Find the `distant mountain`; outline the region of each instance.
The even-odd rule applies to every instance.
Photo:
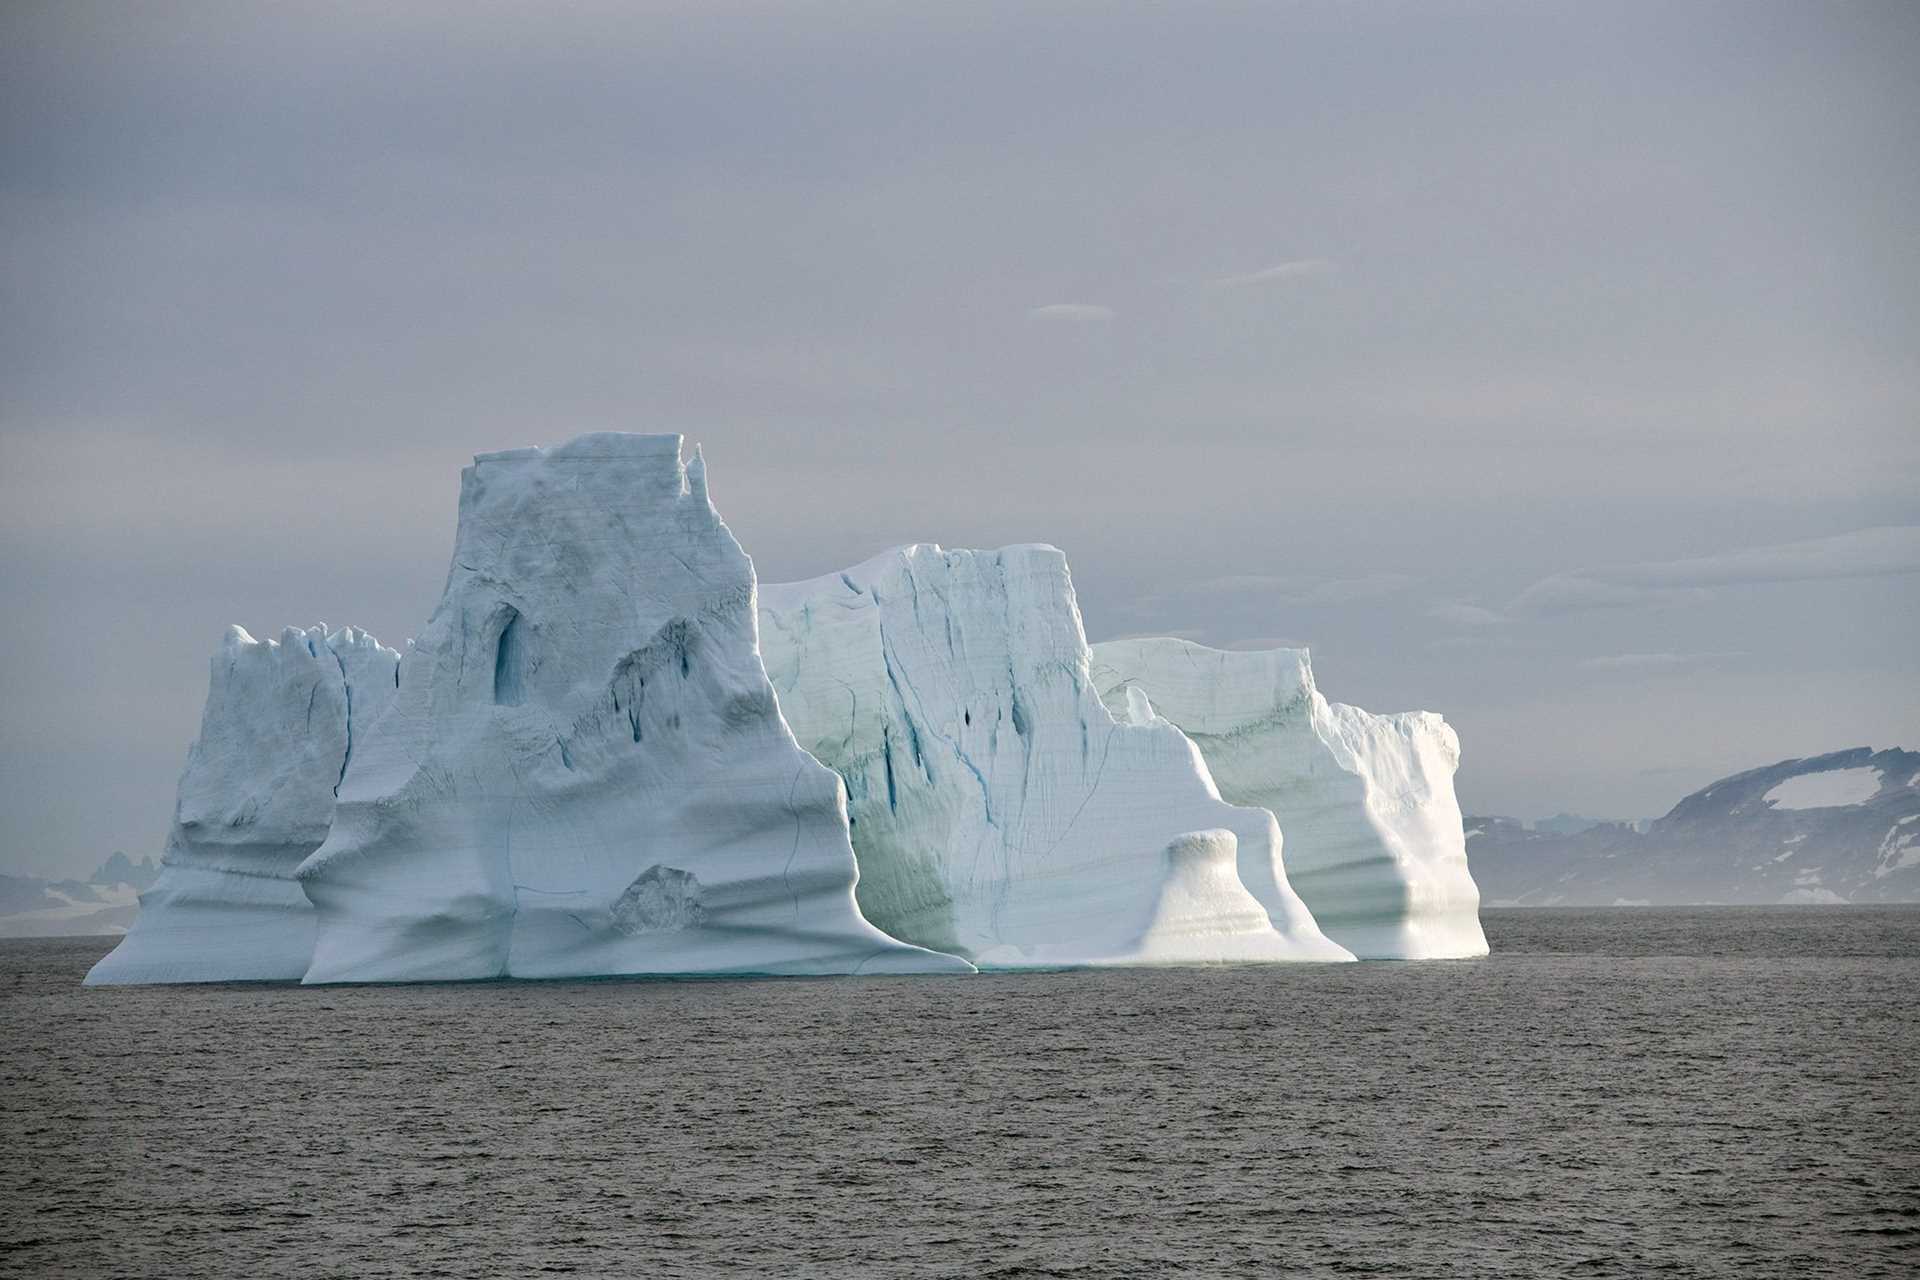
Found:
[[[1574,835],[1593,828],[1605,825],[1629,825],[1642,832],[1650,825],[1650,821],[1633,820],[1624,822],[1618,819],[1605,819],[1562,813],[1549,818],[1537,820],[1531,824],[1531,830],[1562,836]]]
[[[46,879],[30,876],[0,875],[0,937],[35,937],[83,934],[124,934],[138,910],[138,893],[151,886],[161,869],[150,856],[136,863],[117,850],[87,881]]]
[[[1920,752],[1863,747],[1805,759],[1789,760],[1727,777],[1687,797],[1640,833],[1632,824],[1605,823],[1569,832],[1528,828],[1510,817],[1466,817],[1470,867],[1487,905],[1742,904],[1920,901]]]
[[[152,886],[159,876],[160,866],[149,856],[135,864],[123,851],[115,851],[91,878],[91,883],[101,885],[126,884],[138,890],[144,890]]]

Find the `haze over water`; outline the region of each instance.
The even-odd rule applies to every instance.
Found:
[[[348,988],[229,986],[85,990],[78,980],[111,939],[0,942],[0,1203],[0,1274],[262,1276],[299,1257],[308,1274],[521,1276],[540,1271],[589,1275],[1129,1276],[1267,1274],[1908,1275],[1920,1246],[1916,983],[1920,975],[1920,907],[1487,912],[1494,954],[1484,961],[1036,974],[947,979],[516,983]]]

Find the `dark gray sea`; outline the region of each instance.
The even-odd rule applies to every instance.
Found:
[[[32,1276],[936,1276],[1912,1276],[1920,1271],[1920,908],[1489,910],[1494,956],[1482,961],[913,979],[540,983],[307,989],[271,986],[86,990],[78,983],[109,939],[0,942],[0,1274]]]

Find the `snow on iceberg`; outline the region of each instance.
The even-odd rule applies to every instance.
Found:
[[[1104,707],[1090,678],[1088,649],[1063,554],[1038,544],[975,552],[918,545],[890,551],[838,574],[760,589],[761,646],[783,713],[807,751],[842,774],[860,866],[859,903],[869,919],[892,935],[994,967],[1353,958],[1324,937],[1288,883],[1273,814],[1223,802],[1192,743],[1139,698],[1117,718]]]
[[[141,896],[141,909],[126,937],[90,971],[88,984],[294,980],[305,974],[314,943],[314,914],[294,875],[299,864],[321,844],[331,825],[339,782],[351,756],[354,727],[374,720],[394,692],[399,654],[352,627],[330,634],[320,627],[287,629],[279,640],[256,641],[239,627],[230,628],[214,659],[200,735],[189,751],[158,881]]]
[[[968,970],[966,962],[891,939],[862,918],[854,899],[856,868],[837,778],[794,743],[757,655],[753,567],[709,501],[700,454],[683,465],[680,436],[595,433],[558,446],[479,455],[463,475],[455,549],[442,601],[401,664],[400,686],[386,714],[356,737],[330,831],[297,872],[319,920],[307,982],[433,980],[638,974],[809,974]]]
[[[1293,884],[1326,934],[1362,958],[1438,958],[1483,955],[1489,949],[1478,919],[1479,894],[1468,870],[1462,819],[1452,784],[1460,756],[1457,735],[1438,715],[1422,712],[1383,716],[1326,700],[1315,686],[1306,650],[1223,652],[1176,638],[1107,641],[1093,646],[1092,677],[1109,705],[1118,708],[1143,689],[1157,710],[1192,737],[1226,800],[1273,810],[1287,834],[1286,861]]]

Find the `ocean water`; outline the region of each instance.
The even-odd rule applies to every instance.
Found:
[[[1485,961],[911,979],[501,984],[306,989],[269,986],[87,990],[78,981],[109,939],[0,942],[0,1274],[41,1276],[936,1276],[1914,1276],[1920,1256],[1920,907],[1488,911],[1494,955]]]

